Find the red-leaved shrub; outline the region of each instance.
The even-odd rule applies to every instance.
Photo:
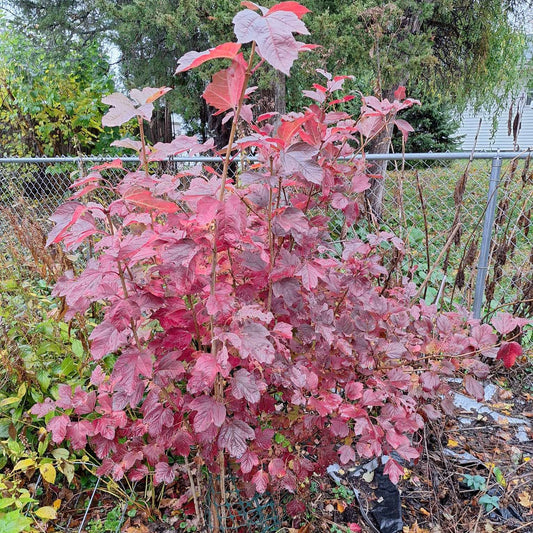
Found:
[[[370,186],[363,146],[392,120],[406,136],[411,127],[395,115],[414,104],[400,87],[393,102],[365,96],[358,120],[336,107],[353,96],[338,96],[346,79],[321,72],[323,82],[304,94],[312,100],[308,108],[282,117],[276,130],[268,121],[273,113],[253,118],[248,81],[263,60],[287,74],[299,52],[313,48],[296,41],[292,33],[308,33],[301,19],[307,9],[293,1],[267,9],[245,1],[246,8],[233,19],[238,43],[226,43],[205,52],[190,52],[179,60],[179,73],[216,58],[230,59],[231,66],[215,74],[204,94],[205,101],[234,122],[223,171],[199,164],[176,174],[152,175],[150,164],[180,154],[201,154],[213,149],[213,143],[200,144],[196,137],[180,136],[168,144],[125,139],[114,144],[137,150],[141,163],[136,171],[126,171],[119,160],[99,166],[73,184],[79,191],[51,217],[56,224],[48,240],[72,249],[91,239],[95,254],[81,274],[64,276],[55,287],[54,294],[65,298],[69,317],[86,312],[94,301],[102,305],[103,317],[90,336],[93,360],[117,357],[109,376],[97,365],[87,387],[60,386],[58,399],[34,406],[32,413],[47,417],[53,442],[68,440],[75,450],[89,446],[102,461],[99,473],[136,480],[152,474],[156,483],[174,481],[182,457],[199,456],[212,473],[237,472],[250,492],[282,488],[294,493],[310,475],[336,461],[344,464],[395,452],[395,457],[416,461],[421,451],[413,436],[429,421],[453,410],[448,377],[463,377],[466,390],[477,399],[483,396],[481,381],[490,372],[480,356],[496,358],[498,338],[491,326],[472,319],[465,311],[439,313],[434,306],[412,301],[417,289],[410,283],[386,284],[385,250],[403,254],[403,242],[387,232],[343,239],[332,228],[331,215],[347,229],[357,225],[359,196]],[[154,101],[169,89],[146,88],[127,97],[116,93],[103,99],[111,106],[103,124],[119,125],[133,118],[150,120]],[[108,205],[78,199],[99,188],[111,188],[117,198]],[[258,160],[232,179],[228,177],[229,162],[252,153]],[[522,323],[501,313],[493,323],[502,334]],[[108,167],[123,170],[123,179],[114,187],[101,176]],[[386,462],[385,471],[396,483],[404,470],[395,458]],[[519,348],[512,343],[498,352],[506,365],[513,362]],[[235,139],[237,121],[247,121],[250,135]],[[240,44],[253,42],[247,59]]]

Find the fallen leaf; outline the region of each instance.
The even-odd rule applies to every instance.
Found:
[[[459,446],[459,442],[455,440],[450,438],[448,441],[447,446],[450,447],[455,447]]]
[[[520,494],[519,495],[519,504],[524,507],[529,509],[533,506],[533,502],[532,502],[530,493],[524,491]]]

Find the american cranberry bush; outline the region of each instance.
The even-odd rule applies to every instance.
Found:
[[[415,437],[424,424],[454,410],[448,378],[462,376],[466,391],[477,398],[483,397],[482,381],[490,369],[481,359],[499,356],[510,367],[521,347],[509,342],[498,351],[498,339],[524,322],[502,313],[490,325],[472,319],[466,311],[438,312],[436,307],[414,299],[417,288],[405,279],[393,284],[384,263],[387,248],[403,255],[403,243],[390,233],[369,234],[363,239],[332,236],[330,213],[342,217],[345,227],[357,225],[359,196],[370,186],[363,146],[392,120],[406,136],[411,127],[396,114],[416,103],[399,87],[392,102],[364,96],[357,120],[336,107],[353,96],[338,96],[346,79],[320,71],[324,81],[304,93],[313,102],[300,112],[282,116],[276,130],[268,121],[273,113],[254,118],[249,80],[264,61],[286,74],[299,53],[313,48],[295,40],[294,33],[307,34],[302,18],[308,9],[291,0],[267,9],[247,1],[233,20],[238,43],[226,43],[204,52],[189,52],[178,61],[179,73],[220,57],[230,61],[230,66],[216,73],[202,96],[233,124],[222,171],[200,164],[176,174],[153,175],[151,164],[179,154],[198,154],[213,150],[212,142],[200,143],[196,137],[178,136],[172,143],[145,144],[141,124],[152,116],[153,102],[169,88],[133,90],[128,97],[116,93],[103,99],[111,107],[102,122],[115,126],[134,118],[140,123],[140,140],[126,139],[113,144],[138,151],[141,166],[133,172],[124,169],[120,160],[97,166],[73,185],[79,190],[51,217],[56,224],[48,239],[73,250],[89,239],[96,254],[78,276],[68,272],[57,284],[53,293],[66,299],[69,318],[85,313],[95,301],[103,307],[103,318],[90,334],[92,359],[116,358],[109,374],[96,365],[87,387],[60,386],[57,400],[49,399],[33,408],[33,413],[45,417],[54,442],[68,440],[75,450],[89,446],[102,461],[98,474],[138,480],[151,475],[156,483],[172,483],[185,457],[195,457],[213,473],[236,472],[250,492],[283,489],[296,493],[313,472],[321,472],[329,465],[394,454],[384,469],[395,483],[404,472],[398,459],[417,460],[421,450]],[[228,178],[229,162],[252,153],[257,159],[233,179]],[[80,199],[98,188],[111,189],[117,198],[108,205]],[[105,180],[102,171],[110,167],[123,170],[123,177],[116,187]],[[246,121],[250,135],[235,139],[238,121]],[[247,59],[241,45],[252,42]]]

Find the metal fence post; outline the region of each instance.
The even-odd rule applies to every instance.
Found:
[[[473,312],[474,318],[480,318],[485,288],[486,277],[489,264],[489,259],[492,237],[492,229],[494,224],[497,199],[497,188],[499,183],[502,163],[501,157],[498,157],[492,160],[491,172],[487,200],[487,207],[485,213],[482,237],[480,253],[477,269],[477,274],[474,297]]]

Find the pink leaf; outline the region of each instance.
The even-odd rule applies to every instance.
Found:
[[[111,323],[104,321],[93,329],[89,338],[91,341],[91,353],[94,359],[98,360],[105,356],[114,352],[127,341],[127,331],[118,331]]]
[[[522,348],[517,342],[513,341],[508,343],[503,344],[498,351],[496,358],[503,361],[505,367],[508,368],[512,367],[514,365],[517,358],[522,355]]]
[[[226,58],[233,59],[238,54],[242,44],[236,43],[230,43],[228,42],[203,52],[198,52],[192,51],[185,54],[179,59],[176,74],[199,66],[209,60],[217,58]]]
[[[191,373],[191,376],[187,384],[187,391],[192,394],[209,391],[213,386],[217,375],[221,370],[221,368],[213,354],[205,353],[198,358],[194,367]]]
[[[256,453],[251,452],[247,450],[240,458],[239,461],[241,470],[244,474],[251,472],[253,468],[259,464],[259,459]]]
[[[169,484],[173,482],[175,478],[175,472],[173,468],[167,463],[163,462],[158,462],[155,466],[155,475],[154,480],[156,484],[163,483]]]
[[[515,317],[509,313],[500,312],[491,320],[491,324],[493,325],[497,332],[504,336],[514,330],[517,326],[521,327],[531,322],[529,319]]]
[[[250,322],[246,322],[242,327],[240,332],[241,348],[241,357],[245,358],[248,357],[262,363],[269,364],[273,362],[275,355],[275,349],[267,338],[269,334],[268,330],[261,324]]]
[[[258,493],[263,494],[266,490],[268,486],[269,478],[268,474],[262,470],[258,470],[252,478],[252,482],[255,486]]]
[[[57,444],[62,442],[66,438],[67,428],[70,422],[70,418],[66,415],[62,415],[60,416],[56,416],[49,421],[47,425],[47,430],[52,433],[52,441]]]
[[[110,110],[102,117],[102,125],[112,127],[121,125],[127,122],[137,114],[136,108],[133,102],[126,96],[120,93],[114,93],[101,99],[103,103],[111,106]]]
[[[402,133],[404,141],[407,141],[408,135],[409,133],[414,131],[413,127],[406,121],[402,119],[397,119],[393,122]]]
[[[345,388],[345,393],[347,398],[351,400],[359,400],[362,396],[363,388],[363,384],[359,382],[349,382]]]
[[[233,457],[238,459],[247,451],[247,440],[253,440],[255,436],[254,430],[242,420],[235,419],[230,421],[226,421],[221,427],[218,439],[218,447],[226,450]]]
[[[77,220],[88,210],[86,206],[78,202],[67,202],[59,207],[49,219],[56,224],[52,231],[49,233],[46,244],[48,246],[53,243],[59,243],[65,236],[68,229],[74,226],[74,231]]]
[[[342,445],[339,449],[338,452],[340,460],[342,464],[346,464],[350,462],[355,461],[356,456],[355,451],[351,446],[346,445]]]
[[[268,467],[269,473],[272,477],[276,477],[281,478],[287,474],[285,464],[283,460],[279,458],[274,458],[276,459],[271,460]]]
[[[194,399],[190,402],[190,409],[197,412],[194,419],[194,428],[196,432],[200,433],[209,429],[212,424],[219,428],[223,423],[226,417],[226,410],[224,406],[216,401],[213,397],[203,395]]]
[[[31,409],[30,412],[35,415],[39,417],[43,417],[47,415],[47,414],[55,409],[55,402],[49,398],[45,398],[44,402],[34,404]]]
[[[293,33],[310,34],[295,12],[283,10],[272,10],[263,17],[254,11],[247,9],[237,13],[233,20],[238,43],[256,42],[258,54],[275,68],[289,75],[291,67],[299,52],[299,43],[293,38]]]
[[[484,391],[483,386],[480,382],[476,380],[471,376],[467,375],[464,379],[464,383],[466,391],[477,400],[479,401],[483,400],[484,396]]]
[[[324,176],[324,171],[314,158],[317,154],[317,150],[308,144],[303,142],[299,142],[292,145],[286,150],[281,152],[280,160],[284,172],[289,175],[295,173],[301,175],[306,181],[320,185]]]
[[[144,209],[151,210],[156,210],[165,213],[174,213],[178,210],[178,206],[174,203],[155,197],[147,190],[142,190],[140,191],[132,192],[125,195],[124,199]]]
[[[384,468],[384,474],[388,475],[392,483],[397,484],[399,480],[404,474],[404,469],[398,462],[393,459],[389,458]]]
[[[152,358],[149,352],[135,348],[130,348],[122,353],[115,362],[111,376],[111,382],[113,383],[115,392],[118,390],[126,392],[129,396],[134,393],[140,380],[139,375],[149,378],[152,376]]]
[[[237,399],[245,398],[247,402],[254,404],[259,402],[261,395],[260,390],[254,375],[243,368],[238,369],[231,380],[232,388],[232,395]]]

